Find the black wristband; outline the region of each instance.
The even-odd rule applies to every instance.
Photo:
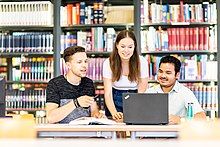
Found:
[[[78,99],[76,99],[77,106],[80,107],[81,107],[78,101]]]
[[[74,99],[73,101],[76,108],[78,108],[79,107],[77,103],[77,99]]]

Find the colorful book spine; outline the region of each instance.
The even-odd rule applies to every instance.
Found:
[[[141,36],[142,40],[141,39],[142,45],[142,53],[149,51],[163,51],[167,50],[172,51],[182,50],[180,51],[187,50],[205,50],[216,51],[217,42],[216,39],[217,34],[216,29],[216,27],[201,27],[187,28],[183,27],[177,28],[168,28],[167,30],[163,30],[159,29],[157,32],[155,28],[152,27],[148,27],[150,28],[141,32]],[[165,43],[167,47],[163,48]]]
[[[152,23],[167,23],[186,22],[205,22],[216,23],[216,3],[203,2],[202,4],[188,4],[181,0],[180,1],[179,5],[172,5],[166,4],[162,5],[154,3],[148,4],[148,0],[144,0],[143,3],[143,9],[144,9],[142,13],[143,19],[143,24]],[[145,15],[143,15],[143,14],[147,14]]]

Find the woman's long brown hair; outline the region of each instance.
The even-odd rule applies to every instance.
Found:
[[[121,59],[118,53],[117,45],[120,41],[122,39],[127,37],[131,38],[134,42],[135,47],[134,50],[133,54],[130,59],[129,62],[129,70],[128,79],[132,82],[137,82],[139,81],[140,73],[140,61],[138,52],[137,47],[137,43],[136,38],[133,32],[129,30],[123,30],[117,35],[115,43],[114,48],[110,56],[110,65],[112,72],[112,81],[114,82],[119,80],[122,74],[122,70]]]

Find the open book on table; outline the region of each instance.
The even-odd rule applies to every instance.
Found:
[[[80,117],[80,118],[73,120],[68,124],[75,125],[112,125],[119,124],[113,120],[111,120],[107,118],[103,118],[87,117]]]

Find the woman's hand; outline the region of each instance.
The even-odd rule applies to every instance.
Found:
[[[93,117],[98,118],[107,118],[104,114],[98,111],[97,112],[93,112],[95,113],[91,116]]]
[[[121,119],[123,119],[123,113],[121,112],[117,112],[113,114],[112,115],[112,119],[116,120]]]

